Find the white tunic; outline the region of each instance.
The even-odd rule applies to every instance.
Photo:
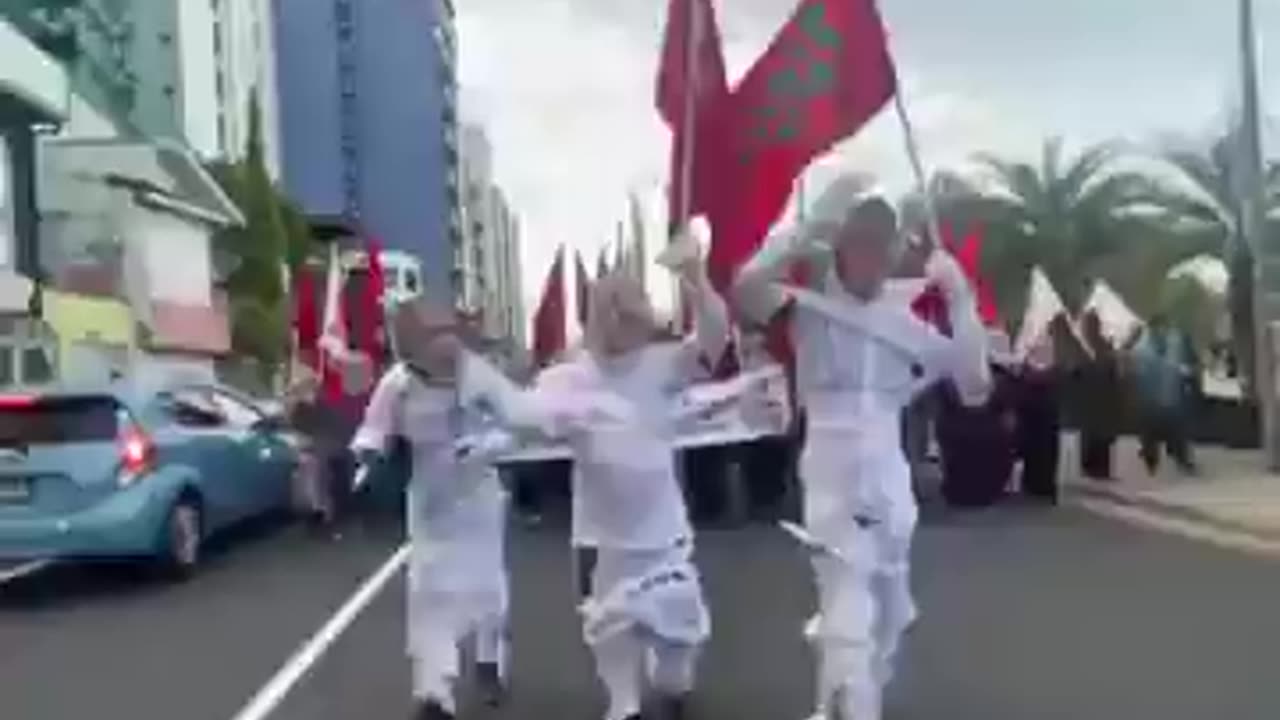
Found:
[[[692,533],[675,469],[673,407],[677,395],[692,378],[696,363],[690,362],[690,348],[680,342],[649,345],[627,355],[602,361],[586,354],[547,371],[539,380],[539,389],[574,398],[583,405],[620,408],[622,417],[596,417],[566,438],[575,457],[572,541],[575,546],[644,550],[667,547]]]
[[[461,437],[481,435],[496,423],[534,423],[538,414],[513,385],[483,359],[466,352],[456,386],[430,385],[401,363],[387,371],[377,385],[352,444],[354,449],[384,451],[391,436],[404,436],[412,447],[412,473],[408,489],[407,527],[415,551],[410,574],[430,575],[430,585],[437,591],[493,591],[503,572],[502,542],[504,523],[505,495],[495,471],[480,460],[466,461],[457,458],[457,443]]]

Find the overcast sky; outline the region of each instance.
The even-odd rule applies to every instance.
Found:
[[[957,166],[977,150],[1029,158],[1046,136],[1061,135],[1074,144],[1122,136],[1145,142],[1166,134],[1206,136],[1222,124],[1235,93],[1235,2],[1225,0],[880,0],[907,101],[928,167]],[[668,135],[652,107],[653,81],[667,0],[464,0],[457,4],[464,109],[486,126],[495,149],[495,174],[522,218],[524,293],[531,314],[557,243],[582,250],[590,268],[624,212],[628,187],[653,193],[665,179]],[[731,82],[741,75],[796,5],[796,0],[714,0],[725,39]],[[874,172],[891,189],[910,182],[897,121],[888,114],[812,172],[815,186],[841,166]],[[1280,0],[1257,0],[1264,88],[1280,90],[1280,62],[1267,55],[1268,46],[1280,47]]]

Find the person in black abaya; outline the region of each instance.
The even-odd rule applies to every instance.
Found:
[[[973,508],[992,506],[1003,497],[1012,477],[1015,455],[1014,431],[1016,404],[1014,378],[1009,369],[1011,362],[1008,336],[996,330],[990,338],[993,388],[987,403],[979,407],[967,407],[961,403],[954,389],[949,384],[940,388],[940,401],[936,428],[942,459],[943,478],[942,493],[945,501],[950,507]]]
[[[1021,367],[1017,385],[1017,434],[1018,454],[1022,462],[1021,487],[1023,495],[1030,500],[1057,505],[1059,494],[1058,479],[1061,438],[1061,415],[1060,376],[1055,349],[1055,332],[1051,329],[1031,349]],[[1056,321],[1053,328],[1060,327]]]
[[[1118,355],[1110,340],[1104,335],[1100,318],[1096,312],[1091,311],[1084,315],[1082,324],[1086,355],[1078,371],[1079,390],[1081,471],[1084,477],[1100,481],[1113,479],[1112,463],[1113,447],[1120,428],[1124,406]]]

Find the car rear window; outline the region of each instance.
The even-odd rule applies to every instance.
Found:
[[[0,398],[0,447],[19,447],[65,443],[109,441],[117,438],[120,408],[112,397],[83,397],[47,398],[26,399],[22,398]]]

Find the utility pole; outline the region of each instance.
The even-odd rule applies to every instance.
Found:
[[[1241,57],[1242,117],[1240,144],[1243,183],[1241,198],[1242,237],[1251,251],[1254,259],[1255,385],[1257,389],[1261,423],[1260,431],[1268,469],[1273,472],[1280,471],[1280,420],[1277,416],[1276,344],[1280,339],[1275,318],[1280,317],[1280,260],[1267,237],[1261,118],[1258,83],[1256,39],[1253,0],[1239,0],[1239,40]]]

